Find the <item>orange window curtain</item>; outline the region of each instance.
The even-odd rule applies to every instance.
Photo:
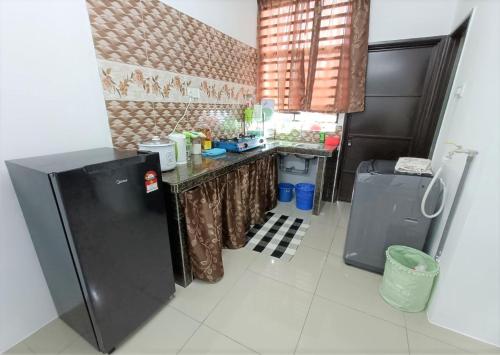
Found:
[[[258,29],[259,69],[257,95],[259,99],[274,99],[278,111],[303,111],[333,113],[342,112],[356,112],[364,110],[365,81],[368,50],[368,36],[369,0],[259,0],[259,24]]]

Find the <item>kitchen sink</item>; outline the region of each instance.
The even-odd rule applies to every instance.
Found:
[[[319,147],[319,145],[318,144],[310,143],[298,143],[294,146],[298,148],[314,149],[318,149]]]

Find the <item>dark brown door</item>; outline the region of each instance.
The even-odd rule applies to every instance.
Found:
[[[427,157],[439,118],[439,110],[442,104],[443,97],[439,83],[444,80],[448,81],[446,77],[448,65],[449,37],[435,37],[422,39],[399,41],[370,45],[369,49],[366,86],[365,111],[346,115],[344,126],[343,143],[338,188],[338,200],[350,201],[357,167],[361,161],[373,159],[395,160],[403,156]]]

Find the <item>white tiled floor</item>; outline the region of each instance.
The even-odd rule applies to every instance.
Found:
[[[343,263],[342,256],[350,205],[342,203],[325,205],[319,217],[296,210],[292,204],[279,204],[277,211],[284,214],[306,218],[311,225],[293,260],[285,262],[244,249],[223,251],[225,277],[215,285],[196,281],[187,288],[177,287],[176,297],[150,321],[117,349],[115,354],[292,354],[392,354],[500,354],[500,350],[428,323],[425,313],[403,314],[384,303],[378,294],[381,276],[347,266]],[[7,354],[97,354],[95,350],[61,321],[56,320],[10,350]]]

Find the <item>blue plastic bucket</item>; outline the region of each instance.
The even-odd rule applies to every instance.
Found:
[[[315,185],[314,184],[304,183],[299,184],[295,185],[296,195],[296,208],[303,210],[312,210],[313,204]]]
[[[293,194],[294,185],[289,183],[279,183],[278,186],[279,189],[278,200],[282,202],[289,202],[292,200]]]

